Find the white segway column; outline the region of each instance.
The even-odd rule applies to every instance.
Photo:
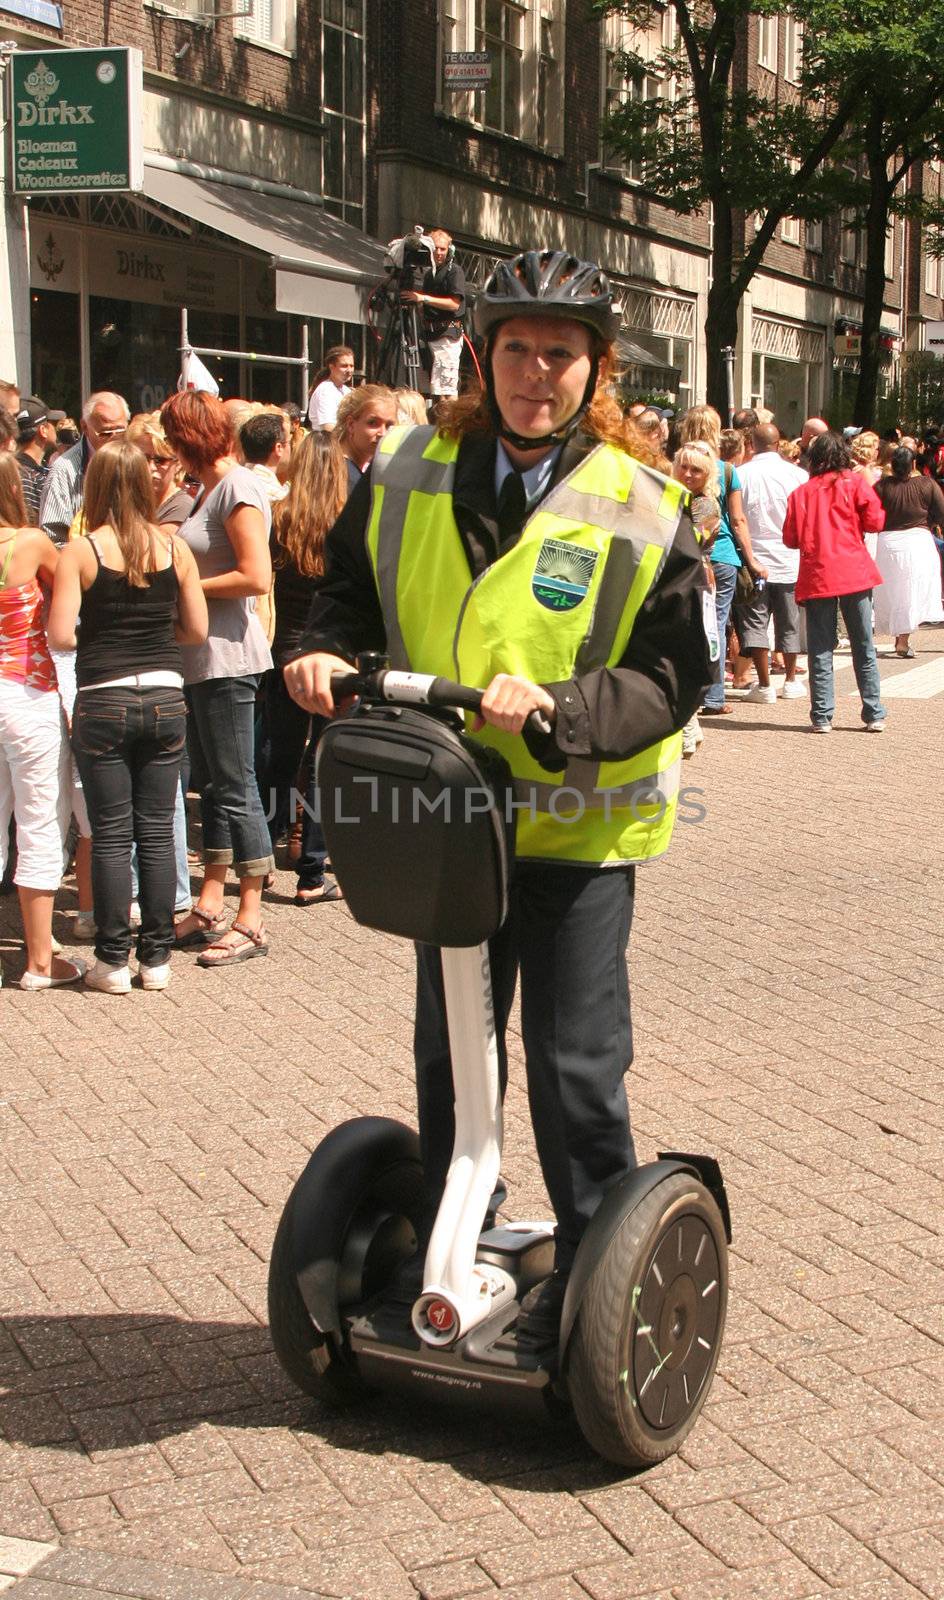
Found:
[[[501,1267],[475,1262],[479,1234],[499,1173],[502,1139],[502,1116],[497,1041],[487,943],[475,947],[442,949],[441,955],[455,1096],[455,1141],[450,1168],[426,1258],[423,1290],[412,1310],[413,1327],[424,1343],[446,1347],[516,1296],[515,1281]]]

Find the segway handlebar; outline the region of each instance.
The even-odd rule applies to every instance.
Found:
[[[357,672],[332,674],[331,681],[332,694],[336,700],[350,696],[357,696],[370,702],[403,705],[420,705],[467,710],[478,714],[484,696],[482,690],[439,676],[394,670],[382,665],[383,657],[359,656]],[[551,731],[551,725],[539,711],[535,710],[530,713],[525,726],[528,733],[542,737]]]

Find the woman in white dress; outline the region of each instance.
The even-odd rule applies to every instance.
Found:
[[[941,568],[931,528],[944,525],[944,495],[934,480],[915,472],[913,451],[901,446],[891,455],[891,475],[878,481],[873,488],[885,510],[885,528],[878,536],[876,560],[884,582],[874,593],[875,633],[895,636],[896,655],[909,660],[914,656],[909,633],[923,622],[944,621],[941,592]]]

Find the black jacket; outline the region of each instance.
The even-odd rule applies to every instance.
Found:
[[[657,582],[640,609],[625,653],[618,667],[597,669],[567,682],[543,685],[557,703],[556,725],[540,758],[548,770],[560,770],[571,755],[601,760],[625,759],[684,726],[697,708],[712,677],[702,611],[706,583],[703,564],[688,515],[684,516]],[[326,540],[326,571],[317,588],[301,644],[295,656],[323,650],[352,661],[359,650],[385,650],[384,622],[366,544],[371,491],[368,471],[353,492]],[[466,435],[461,443],[455,472],[453,510],[473,580],[500,556],[496,517],[494,436]],[[594,443],[581,435],[562,450],[548,488],[572,471]]]

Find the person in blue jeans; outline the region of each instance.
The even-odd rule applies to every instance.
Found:
[[[274,856],[255,777],[254,734],[256,695],[261,676],[272,667],[271,653],[255,608],[255,598],[269,593],[272,573],[268,544],[271,521],[270,502],[258,477],[237,462],[227,413],[216,396],[185,391],[166,401],[161,413],[164,432],[186,470],[199,478],[203,489],[179,531],[195,558],[209,613],[209,631],[205,644],[184,648],[183,667],[190,721],[191,758],[201,797],[205,872],[198,901],[175,930],[179,948],[201,947],[198,964],[207,968],[240,963],[269,952],[262,920],[262,891],[266,875],[274,869]],[[227,929],[223,888],[230,868],[239,880],[240,895],[237,916]]]
[[[172,823],[186,738],[187,713],[183,693],[181,646],[195,647],[207,634],[207,610],[193,556],[179,537],[162,533],[154,522],[153,495],[146,462],[135,445],[115,440],[95,452],[86,475],[84,505],[88,535],[69,544],[59,557],[48,629],[51,646],[65,652],[77,645],[72,741],[91,822],[96,963],[84,978],[88,987],[110,994],[127,994],[131,985],[128,958],[132,942],[130,918],[132,846],[138,846],[141,918],[136,937],[141,986],[163,990],[170,979],[169,955],[174,946],[175,865]]]
[[[886,711],[880,697],[880,678],[873,636],[871,595],[883,579],[864,542],[865,533],[884,529],[885,510],[863,474],[854,471],[847,442],[831,431],[814,439],[809,452],[809,480],[789,494],[783,532],[784,544],[801,552],[796,591],[797,603],[805,605],[812,730],[823,735],[831,732],[835,706],[833,655],[837,640],[837,617],[840,610],[848,632],[865,729],[874,733],[884,732]]]
[[[714,667],[715,677],[705,696],[703,711],[706,715],[729,715],[733,708],[725,703],[725,646],[726,630],[734,599],[739,568],[745,563],[755,577],[766,577],[766,570],[755,563],[741,497],[741,487],[736,468],[719,460],[721,418],[711,406],[694,406],[685,413],[680,422],[681,449],[702,453],[712,464],[712,479],[720,513],[720,526],[709,548],[714,588],[717,633],[720,644],[720,656]]]

